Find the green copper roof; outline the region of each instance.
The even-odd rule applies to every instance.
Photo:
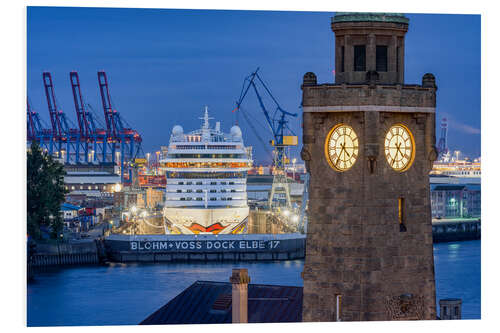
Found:
[[[333,18],[332,16],[332,23],[345,22],[384,22],[401,23],[408,24],[410,20],[401,13],[384,13],[362,12],[337,12]]]

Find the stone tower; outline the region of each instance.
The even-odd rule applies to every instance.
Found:
[[[335,84],[318,84],[314,73],[305,73],[303,83],[303,148],[301,154],[310,175],[306,258],[303,275],[304,282],[303,321],[343,321],[436,319],[435,286],[429,180],[428,174],[436,157],[435,142],[435,124],[436,84],[433,74],[424,74],[421,84],[404,84],[404,41],[409,21],[403,14],[373,13],[337,13],[330,24],[335,35]]]

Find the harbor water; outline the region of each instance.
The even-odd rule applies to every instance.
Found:
[[[228,281],[233,267],[248,267],[251,283],[302,286],[301,274],[303,267],[303,260],[288,261],[221,263],[112,264],[101,266],[89,266],[58,268],[51,268],[37,274],[34,282],[27,284],[27,326],[116,325],[135,325],[162,306],[197,280],[214,281]],[[480,241],[464,241],[460,242],[434,244],[434,250],[437,300],[445,298],[461,298],[463,302],[462,315],[463,319],[480,319],[481,307],[481,262]]]

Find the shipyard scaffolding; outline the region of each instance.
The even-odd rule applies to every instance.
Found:
[[[128,125],[117,110],[112,107],[107,76],[105,72],[101,71],[98,74],[98,82],[104,114],[105,126],[99,119],[89,104],[84,103],[81,91],[80,82],[77,72],[71,72],[69,76],[72,90],[77,122],[77,126],[67,118],[57,101],[51,74],[47,71],[42,74],[45,94],[47,101],[51,127],[46,126],[41,119],[39,113],[33,109],[29,99],[27,101],[27,140],[28,146],[37,141],[43,150],[58,159],[66,165],[110,165],[118,167],[116,172],[120,174],[122,184],[127,179],[131,182],[130,164],[141,150],[142,139],[139,133]]]

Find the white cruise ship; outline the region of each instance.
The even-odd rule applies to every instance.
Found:
[[[251,147],[244,147],[241,129],[236,125],[231,128],[229,134],[223,133],[220,128],[220,122],[216,122],[215,128],[210,128],[208,110],[206,106],[202,128],[185,134],[183,128],[178,125],[173,127],[167,152],[160,161],[161,165],[165,172],[167,180],[164,216],[169,223],[170,233],[187,234],[228,234],[245,233],[249,211],[246,188],[247,172],[252,166],[252,156]]]

